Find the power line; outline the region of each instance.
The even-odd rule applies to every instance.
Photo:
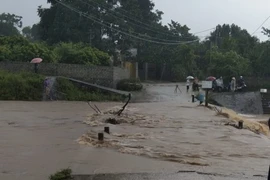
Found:
[[[206,32],[216,29],[215,27],[213,28],[212,28],[201,31],[193,33],[194,35]],[[201,36],[202,37],[207,37],[205,36]],[[200,37],[200,36],[199,36],[199,37]]]
[[[91,2],[97,5],[98,6],[100,6],[109,11],[110,11],[115,14],[119,14],[124,17],[126,17],[126,18],[141,24],[145,26],[145,27],[142,26],[134,23],[132,22],[127,21],[127,22],[135,25],[141,28],[144,28],[149,30],[153,32],[158,32],[158,33],[166,35],[172,37],[177,37],[177,35],[174,35],[165,31],[154,26],[152,26],[141,21],[137,19],[131,18],[131,17],[124,14],[120,13],[116,11],[112,11],[108,6],[108,5],[103,3],[103,4],[97,2],[93,0],[88,0]],[[195,33],[195,34],[199,34],[213,29],[215,28],[211,28],[200,32]],[[123,9],[119,9],[119,10],[127,13],[128,14],[130,14],[129,12]],[[90,5],[90,4],[81,0],[79,0],[85,4]],[[136,16],[132,14],[131,14],[132,16]],[[116,17],[118,16],[114,15],[112,16],[116,16]],[[92,4],[91,6],[93,6]],[[157,30],[154,30],[155,29]]]
[[[133,38],[148,42],[153,43],[165,45],[174,45],[187,44],[199,41],[200,40],[186,41],[175,43],[168,43],[156,41],[151,40],[139,37],[126,32],[124,32],[115,28],[105,24],[96,19],[95,17],[87,15],[76,9],[71,7],[68,5],[57,0],[54,0],[63,6],[81,15],[82,16],[83,16],[101,25],[111,29],[128,36]]]
[[[171,43],[176,43],[181,42],[183,41],[177,41],[162,39],[154,37],[149,37],[152,39],[153,39],[157,40]],[[128,23],[132,24],[138,27],[143,28],[143,27],[135,23],[130,22],[123,19],[125,21]],[[155,31],[149,28],[145,27],[144,28],[153,32],[161,33],[159,31]],[[139,33],[132,33],[134,34],[138,35],[136,36],[146,37],[148,36],[145,36]],[[85,4],[89,5],[96,8],[96,6],[91,5],[82,1],[83,0],[78,0]],[[116,18],[122,18],[120,17],[119,17],[111,13],[109,14]],[[108,24],[112,24],[107,22],[106,22]],[[195,37],[193,37],[193,39],[197,38]],[[93,17],[97,18],[94,16],[93,16]],[[188,37],[191,38],[192,38],[192,37]],[[120,27],[119,29],[121,29]],[[187,36],[186,38],[188,38]]]
[[[263,23],[250,35],[254,35],[266,22],[270,19],[270,15],[269,17],[267,17]]]
[[[108,7],[104,7],[106,6],[107,6],[107,5],[99,3],[97,3],[97,2],[93,0],[88,0],[91,2],[108,10],[115,13],[115,14],[119,14],[126,18],[141,24],[147,27],[152,28],[158,29],[160,33],[160,30],[162,30],[156,27],[154,27],[141,21],[137,19],[132,18],[124,14],[118,13],[120,12],[110,10]],[[163,33],[161,33],[172,37],[178,37],[175,35],[170,34],[167,32],[163,31]],[[127,13],[133,16],[136,16],[131,14],[128,11],[121,9],[119,9],[119,10]],[[87,2],[86,4],[88,4]]]

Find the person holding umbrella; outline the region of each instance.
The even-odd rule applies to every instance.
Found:
[[[38,64],[40,64],[43,60],[40,58],[35,58],[31,60],[30,63],[34,64],[34,72],[37,73],[38,73]]]
[[[188,78],[186,82],[187,93],[188,93],[190,84],[190,80]]]
[[[187,94],[189,92],[190,82],[190,80],[193,80],[195,78],[191,76],[189,76],[185,79],[187,80],[186,83]]]

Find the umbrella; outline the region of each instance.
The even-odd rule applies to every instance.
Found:
[[[206,78],[206,80],[211,81],[217,80],[216,79],[216,78],[212,76],[208,76],[210,77]]]
[[[194,77],[193,76],[189,76],[185,79],[194,79]]]
[[[42,59],[40,58],[36,58],[32,59],[30,63],[32,63],[37,64],[42,62]]]

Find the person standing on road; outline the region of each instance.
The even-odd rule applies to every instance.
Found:
[[[190,79],[187,79],[186,83],[187,93],[189,92],[190,83]]]
[[[235,92],[236,88],[236,80],[234,76],[231,81],[231,91],[234,92]]]
[[[199,81],[197,77],[194,79],[193,86],[193,90],[194,92],[199,91]]]
[[[49,78],[46,78],[44,82],[44,86],[45,90],[46,98],[49,98],[51,101],[52,99],[50,91],[50,83]]]

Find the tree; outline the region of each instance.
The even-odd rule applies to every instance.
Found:
[[[229,51],[224,53],[220,52],[216,49],[213,50],[208,52],[207,57],[208,55],[208,61],[210,61],[209,65],[208,70],[213,76],[218,76],[216,77],[222,76],[226,78],[233,76],[248,75],[250,74],[250,64],[249,60],[236,53],[235,51]]]
[[[28,27],[24,27],[22,30],[22,32],[23,36],[30,40],[33,38],[32,35],[32,30],[30,26],[26,26]]]
[[[1,13],[3,14],[0,14],[0,35],[5,36],[19,35],[20,34],[18,29],[16,28],[21,28],[22,26],[22,20],[21,22],[22,17],[14,14],[5,13]]]
[[[258,40],[256,37],[252,37],[245,29],[242,29],[238,26],[234,24],[230,25],[226,24],[222,25],[217,26],[215,31],[212,32],[209,38],[210,42],[213,44],[211,45],[216,45],[220,50],[224,52],[231,51],[235,51],[241,55],[242,56],[248,58],[249,54],[249,53],[258,42]]]
[[[263,29],[262,33],[267,36],[270,37],[270,29],[268,29],[264,27],[261,29]]]

